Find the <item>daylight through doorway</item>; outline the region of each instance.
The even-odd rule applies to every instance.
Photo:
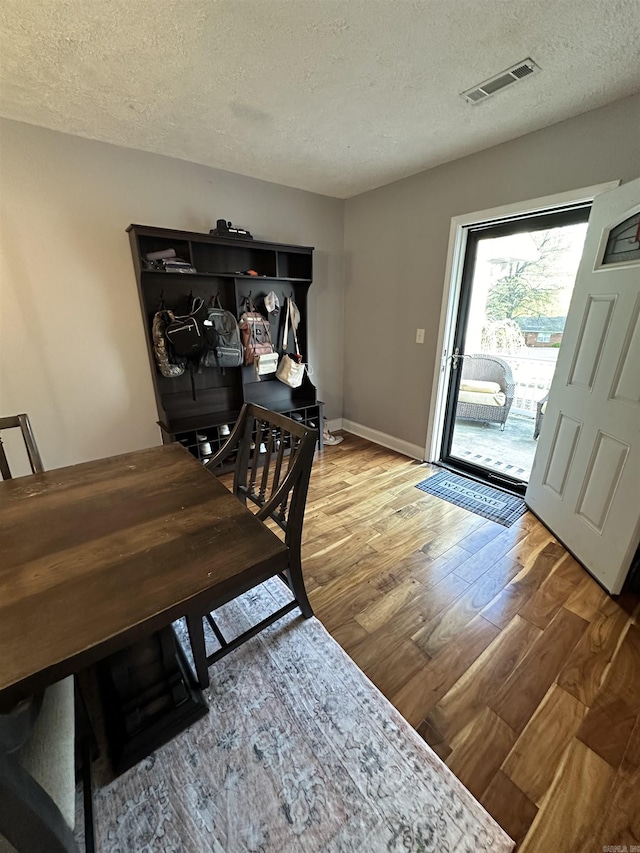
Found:
[[[441,458],[447,464],[494,483],[523,491],[529,478],[539,432],[563,334],[587,227],[590,205],[582,205],[571,209],[544,213],[510,221],[486,224],[469,229],[454,345]]]

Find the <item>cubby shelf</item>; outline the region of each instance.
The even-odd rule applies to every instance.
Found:
[[[171,426],[161,423],[161,428],[168,441],[176,441],[180,443],[204,464],[208,464],[210,459],[217,453],[227,440],[238,414],[230,412],[227,420],[219,423],[220,414],[216,416],[216,423],[208,423],[206,415],[199,423],[190,422],[174,422]],[[311,428],[322,432],[322,403],[311,402],[307,405],[300,405],[292,410],[281,410],[282,414],[295,418]],[[231,469],[233,462],[232,457],[215,473],[222,473]]]
[[[178,279],[187,279],[201,277],[211,278],[212,277],[234,279],[239,279],[251,281],[267,281],[303,283],[311,283],[311,279],[277,276],[264,276],[266,275],[253,276],[237,273],[224,272],[200,271],[189,273],[171,272],[163,270],[156,270],[143,268],[141,272],[145,275],[152,275],[167,276]]]

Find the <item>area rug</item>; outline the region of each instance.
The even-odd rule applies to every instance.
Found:
[[[526,506],[524,500],[520,497],[508,494],[499,490],[447,471],[442,471],[417,484],[417,488],[476,514],[505,526],[509,527],[526,512]]]
[[[161,749],[95,794],[97,849],[102,853],[267,853],[278,851],[285,853],[360,853],[448,851],[511,851],[511,840],[342,650],[315,618],[304,620],[294,611],[211,668],[210,713]],[[284,603],[289,595],[280,581],[273,579],[216,612],[217,620],[231,637]],[[178,636],[185,638],[184,625],[176,623]],[[210,635],[207,642],[213,650],[216,640]]]

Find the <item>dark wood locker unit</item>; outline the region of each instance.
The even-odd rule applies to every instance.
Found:
[[[280,352],[284,327],[286,297],[293,298],[300,311],[301,319],[297,332],[302,354],[308,356],[307,325],[307,294],[312,281],[313,247],[299,246],[236,238],[213,237],[209,235],[132,224],[128,228],[158,412],[158,421],[165,443],[179,441],[205,463],[222,445],[244,402],[252,402],[296,418],[318,430],[321,448],[323,405],[317,398],[316,388],[306,374],[301,388],[293,389],[281,383],[272,373],[256,381],[253,366],[221,369],[208,367],[194,374],[195,401],[189,371],[176,378],[165,378],[158,370],[153,349],[152,321],[161,301],[171,310],[181,310],[190,297],[202,297],[207,305],[217,294],[222,306],[239,318],[250,295],[258,311],[267,317],[264,296],[274,290],[280,303],[280,313],[269,316],[272,341],[276,350]],[[173,249],[176,256],[191,265],[197,272],[175,272],[148,268],[147,254]],[[250,269],[259,272],[257,277],[245,273]]]

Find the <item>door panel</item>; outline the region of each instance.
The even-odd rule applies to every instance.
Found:
[[[614,497],[617,493],[621,477],[630,447],[624,443],[599,431],[583,480],[580,495],[576,509],[577,514],[599,534],[603,531]]]
[[[549,454],[549,458],[543,482],[550,489],[561,499],[563,496],[567,480],[574,456],[580,431],[582,424],[573,418],[561,413],[559,418]]]
[[[637,407],[640,405],[640,383],[638,379],[638,371],[640,363],[640,295],[637,300],[624,343],[612,388],[611,398],[619,402],[631,404]]]
[[[612,593],[620,592],[640,537],[640,332],[637,325],[640,312],[640,260],[635,260],[639,231],[626,231],[625,263],[600,265],[596,262],[603,257],[607,235],[640,210],[640,178],[594,199],[583,253],[529,483],[526,493],[527,504],[600,582]]]
[[[568,384],[590,391],[593,387],[605,342],[616,298],[615,296],[595,295],[588,298],[581,329],[579,333],[577,346],[569,377]]]

